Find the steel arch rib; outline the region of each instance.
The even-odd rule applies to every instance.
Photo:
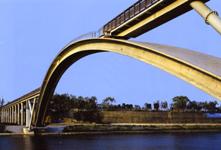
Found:
[[[187,82],[209,94],[221,100],[221,59],[217,57],[212,56],[189,50],[174,47],[159,45],[160,44],[144,43],[135,42],[124,40],[113,39],[103,38],[98,39],[92,39],[84,40],[72,43],[65,47],[56,57],[53,61],[46,75],[42,84],[40,95],[38,103],[38,107],[36,116],[36,120],[33,120],[33,126],[40,126],[44,125],[44,120],[48,102],[53,95],[55,89],[58,82],[63,74],[73,63],[86,56],[95,53],[107,51],[117,53],[124,55],[129,56],[144,62],[150,64],[167,72]]]

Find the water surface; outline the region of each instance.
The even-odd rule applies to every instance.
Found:
[[[118,135],[120,134],[112,135],[82,135],[60,136],[0,136],[0,150],[221,150],[221,133],[183,133],[161,134],[143,134],[142,135],[136,134],[130,134]]]

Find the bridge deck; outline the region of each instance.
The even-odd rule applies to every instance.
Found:
[[[136,37],[146,32],[163,24],[164,23],[169,21],[193,9],[190,6],[191,0],[140,0],[121,13],[109,22],[103,26],[103,31],[105,34],[109,34],[113,36],[122,36],[126,38],[135,37]],[[205,2],[210,1],[208,0],[202,0],[200,1]]]
[[[3,106],[4,108],[9,107],[12,105],[23,102],[24,101],[32,97],[40,94],[40,88],[38,88],[34,90],[16,99],[10,102]]]

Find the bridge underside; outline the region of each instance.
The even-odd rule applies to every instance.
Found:
[[[47,105],[53,94],[57,84],[63,74],[73,63],[86,56],[95,53],[107,51],[117,53],[124,55],[129,56],[144,62],[150,64],[167,72],[187,82],[211,95],[221,100],[221,59],[213,56],[206,55],[201,53],[179,48],[172,47],[149,43],[143,43],[133,42],[125,40],[121,40],[100,38],[101,39],[93,39],[85,40],[70,44],[63,49],[57,56],[52,63],[46,75],[42,85],[39,99],[38,104],[39,104],[36,116],[36,120],[31,121],[34,126],[43,126],[44,122]]]

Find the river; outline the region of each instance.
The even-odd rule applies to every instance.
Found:
[[[0,150],[221,150],[221,133],[180,133],[162,134],[156,133],[158,134],[127,134],[121,135],[117,134],[111,135],[78,135],[60,136],[56,135],[44,136],[0,136]]]

